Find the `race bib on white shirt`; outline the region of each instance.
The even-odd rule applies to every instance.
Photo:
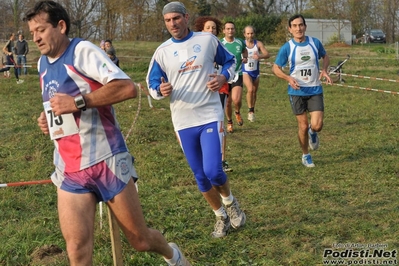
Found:
[[[253,57],[248,57],[248,59],[246,60],[248,60],[246,64],[244,64],[245,70],[248,71],[256,71],[257,69],[257,61],[259,61],[252,58]]]
[[[297,79],[297,80],[299,83],[299,85],[304,85],[315,81],[313,80],[317,80],[318,76],[318,73],[312,70],[316,69],[317,68],[313,65],[306,65],[304,66],[296,66],[291,76],[292,76]]]
[[[79,132],[77,125],[73,116],[73,114],[64,114],[59,116],[55,116],[50,106],[50,102],[48,101],[43,103],[44,108],[47,122],[48,124],[50,135],[51,140],[54,140],[63,137],[71,135],[76,134]]]

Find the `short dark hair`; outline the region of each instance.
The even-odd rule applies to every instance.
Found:
[[[225,28],[226,24],[230,24],[229,23],[234,25],[234,29],[235,27],[235,23],[232,21],[226,21],[224,24],[223,28]]]
[[[58,24],[60,20],[61,20],[65,21],[66,25],[66,35],[68,35],[70,28],[70,18],[67,12],[64,7],[60,4],[53,1],[41,1],[37,3],[36,3],[34,7],[26,13],[25,17],[22,19],[26,22],[29,21],[34,17],[40,14],[41,13],[47,13],[48,15],[48,22],[55,28]]]
[[[302,16],[304,15],[298,14],[295,15],[289,18],[288,23],[289,28],[291,28],[291,25],[292,21],[298,18],[301,18],[303,21],[303,23],[306,27],[306,22],[304,17]]]

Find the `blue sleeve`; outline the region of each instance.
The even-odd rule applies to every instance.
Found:
[[[159,99],[164,98],[160,95],[159,91],[159,89],[161,82],[161,77],[164,77],[166,83],[167,81],[168,83],[168,79],[166,74],[162,69],[155,59],[154,58],[150,64],[149,70],[147,76],[147,82],[150,95],[155,99]]]
[[[281,47],[276,57],[275,64],[281,67],[283,67],[287,64],[290,51],[290,47],[288,42]]]
[[[234,55],[230,53],[220,41],[218,41],[218,44],[216,53],[215,57],[215,61],[217,64],[222,66],[222,69],[221,74],[225,76],[227,81],[234,77],[235,74],[236,60]]]
[[[322,44],[318,39],[313,37],[313,40],[315,44],[317,49],[318,49],[318,53],[319,59],[325,56],[326,54],[326,52]]]

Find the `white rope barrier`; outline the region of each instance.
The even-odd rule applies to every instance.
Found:
[[[14,67],[18,68],[27,67],[32,67],[32,65],[4,65],[4,67]]]
[[[392,91],[386,90],[377,89],[365,87],[357,86],[353,85],[349,85],[338,83],[333,83],[332,85],[338,86],[342,87],[353,88],[359,89],[367,91],[381,92],[395,95],[399,95],[399,92]],[[275,77],[275,75],[270,73],[259,73],[262,75],[273,76]],[[322,82],[322,83],[327,84],[326,82]]]

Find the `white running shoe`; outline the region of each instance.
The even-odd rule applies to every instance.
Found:
[[[214,231],[211,233],[212,237],[216,238],[220,238],[226,236],[228,231],[230,228],[231,224],[229,216],[227,216],[224,220],[222,216],[217,216],[216,218],[217,220],[214,227]]]
[[[177,262],[173,265],[169,264],[169,266],[191,266],[191,265],[187,259],[186,259],[181,251],[177,245],[177,244],[170,242],[172,243],[168,243],[169,245],[169,246],[178,251],[179,255],[179,258]]]
[[[17,79],[17,84],[21,84],[25,81],[20,79],[18,81]]]
[[[255,122],[255,114],[253,112],[249,112],[248,115],[248,120],[251,122]]]
[[[309,124],[308,134],[309,138],[309,146],[311,150],[317,150],[319,146],[319,140],[317,132],[310,133],[310,130],[311,128]]]
[[[238,202],[235,197],[233,201],[231,204],[227,205],[226,206],[226,211],[229,217],[230,217],[231,225],[234,229],[236,229],[244,225],[246,221],[246,217],[245,213],[241,210],[239,206]]]
[[[315,167],[314,162],[313,164],[312,158],[310,154],[306,155],[303,155],[302,158],[302,164],[307,167]]]

